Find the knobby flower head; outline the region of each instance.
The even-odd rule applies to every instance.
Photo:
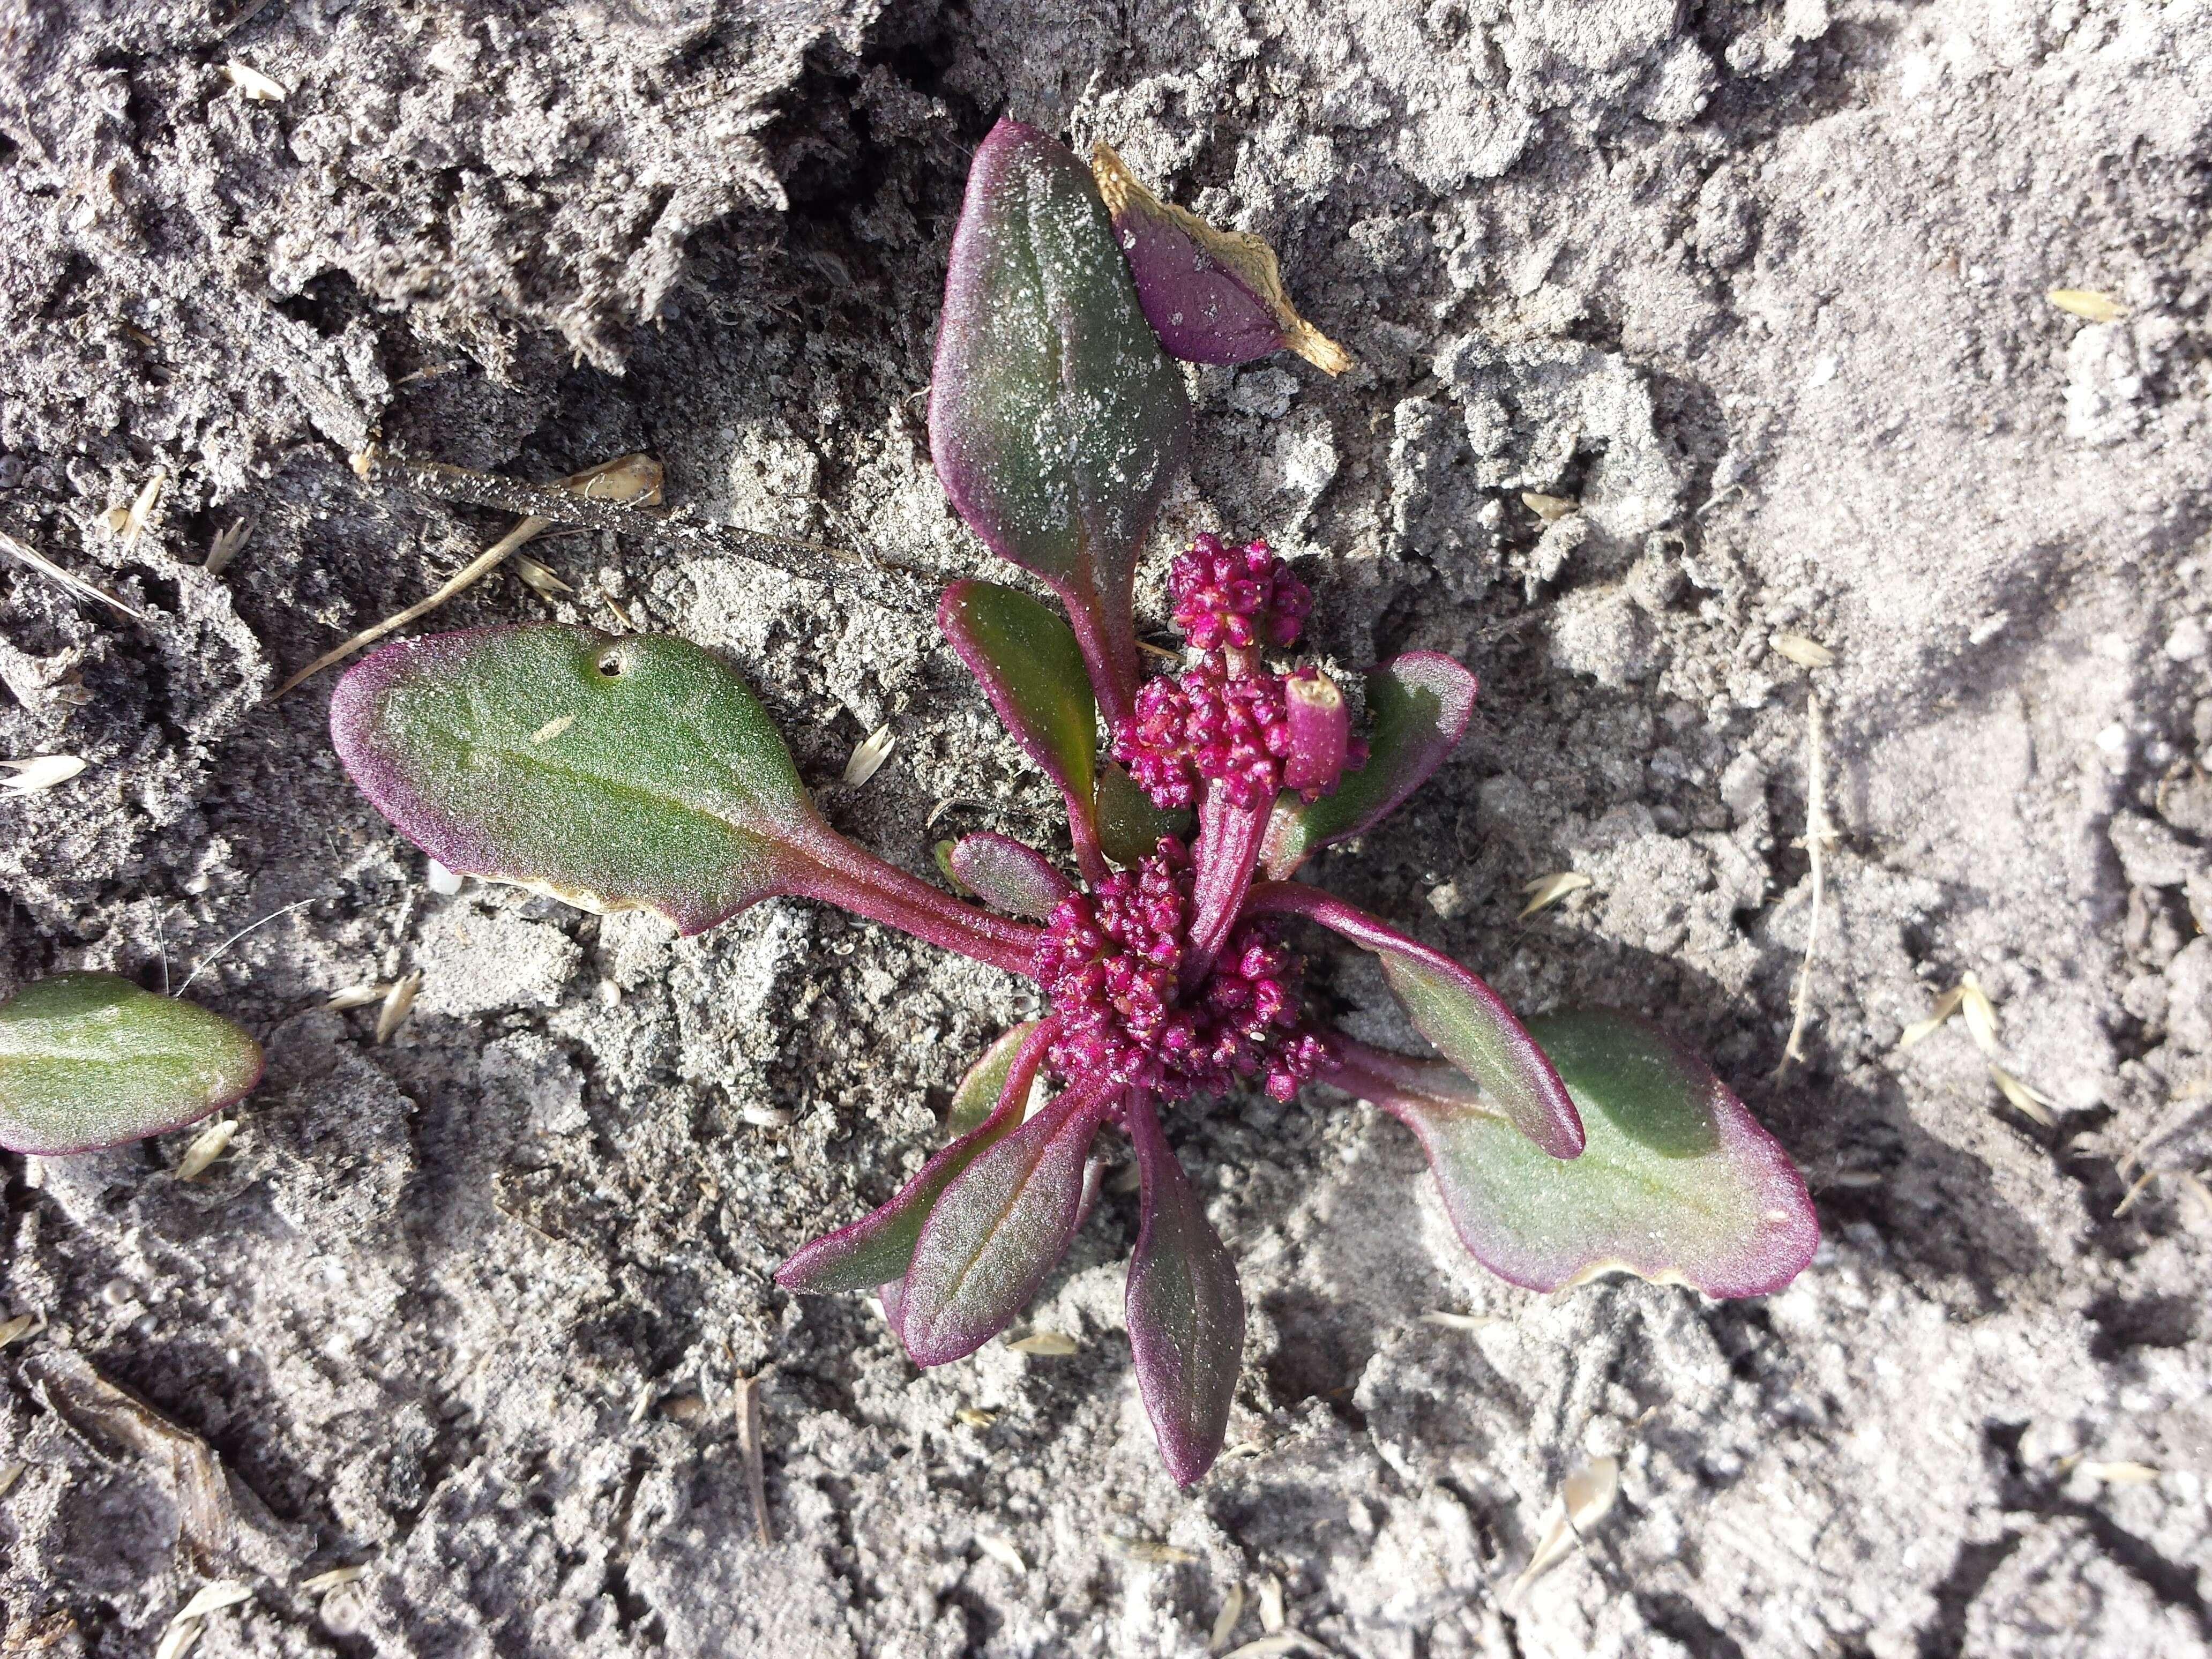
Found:
[[[1168,1101],[1225,1090],[1239,1079],[1261,1079],[1275,1099],[1288,1101],[1302,1083],[1334,1065],[1329,1041],[1305,1023],[1299,992],[1304,964],[1262,921],[1239,922],[1202,981],[1187,993],[1181,984],[1188,950],[1193,871],[1182,843],[1163,837],[1155,854],[1133,870],[1111,874],[1094,890],[1070,895],[1053,912],[1034,967],[1060,1023],[1050,1062],[1077,1087],[1104,1083],[1144,1090]]]

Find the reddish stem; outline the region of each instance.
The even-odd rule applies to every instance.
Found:
[[[1097,592],[1095,584],[1085,588],[1054,583],[1054,587],[1067,612],[1108,732],[1118,731],[1133,713],[1134,698],[1141,672],[1129,596],[1126,592],[1118,596],[1118,605]]]
[[[1016,974],[1028,975],[1043,930],[962,902],[833,833],[808,845],[810,867],[794,884],[794,890],[898,929],[923,940]]]

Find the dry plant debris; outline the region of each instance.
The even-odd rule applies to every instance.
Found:
[[[3,1351],[33,1331],[40,1322],[37,1315],[23,1313],[0,1322],[0,1351]]]
[[[843,769],[842,781],[848,787],[860,787],[869,781],[884,763],[896,745],[896,739],[888,724],[878,727],[854,749]]]
[[[425,599],[353,635],[287,679],[270,696],[272,702],[324,669],[349,658],[366,646],[430,612],[481,580],[526,543],[552,525],[552,519],[531,515],[523,520]],[[662,469],[659,462],[642,453],[632,453],[563,478],[557,488],[583,498],[629,506],[654,506],[659,504]]]
[[[1582,1542],[1584,1534],[1608,1514],[1618,1497],[1620,1468],[1617,1458],[1601,1456],[1577,1466],[1566,1477],[1557,1513],[1529,1561],[1504,1598],[1508,1607],[1516,1602],[1529,1585],[1571,1553]]]
[[[257,102],[278,102],[288,97],[287,88],[269,76],[239,59],[231,59],[224,67],[224,75],[247,100]]]
[[[1314,1639],[1297,1631],[1286,1629],[1267,1635],[1238,1647],[1224,1656],[1223,1659],[1281,1659],[1282,1656],[1320,1656],[1322,1659],[1333,1659],[1330,1650]]]
[[[319,1595],[365,1577],[368,1571],[367,1565],[356,1565],[329,1570],[301,1581],[296,1589],[303,1595]]]
[[[758,1401],[759,1381],[758,1376],[740,1377],[733,1392],[732,1404],[750,1498],[753,1506],[757,1540],[764,1547],[773,1544],[766,1492],[761,1417]]]
[[[1419,1322],[1438,1328],[1464,1332],[1478,1331],[1498,1322],[1494,1316],[1475,1316],[1443,1310],[1432,1310],[1423,1313],[1419,1317]]]
[[[3,1498],[29,1467],[27,1463],[21,1460],[15,1460],[3,1466],[0,1466],[0,1498]]]
[[[1769,643],[1776,652],[1795,664],[1810,669],[1832,666],[1835,660],[1834,653],[1830,648],[1807,636],[1793,633],[1784,632],[1772,635]]]
[[[2057,1103],[1996,1064],[1988,1066],[1991,1079],[2003,1097],[2017,1109],[2044,1127],[2056,1127]]]
[[[1208,1654],[1218,1655],[1226,1649],[1243,1613],[1246,1597],[1242,1581],[1231,1583],[1211,1632],[1207,1646]]]
[[[1018,1577],[1026,1577],[1028,1570],[1025,1562],[1012,1543],[999,1534],[979,1531],[975,1535],[975,1543],[979,1552]]]
[[[1528,900],[1515,919],[1525,920],[1559,902],[1571,893],[1594,885],[1594,878],[1581,872],[1564,872],[1537,878],[1524,884],[1521,890]]]
[[[197,1180],[228,1147],[239,1126],[235,1119],[222,1119],[201,1132],[187,1149],[176,1168],[175,1176],[178,1180],[187,1182]]]
[[[11,535],[0,531],[0,550],[52,579],[68,590],[106,605],[129,618],[143,623],[149,620],[146,613],[134,608],[108,591],[72,574]]]
[[[1779,1077],[1793,1061],[1803,1062],[1802,1040],[1811,1010],[1810,985],[1825,906],[1826,853],[1838,839],[1826,810],[1821,705],[1817,696],[1808,694],[1808,757],[1807,830],[1801,843],[1808,853],[1811,906],[1803,957],[1792,998],[1793,1019],[1775,1075]]]
[[[963,1407],[957,1409],[954,1413],[955,1421],[962,1425],[980,1430],[991,1426],[997,1419],[997,1413],[970,1407]]]
[[[408,1017],[419,993],[423,976],[420,969],[404,976],[391,986],[385,994],[376,1021],[374,1041],[380,1045],[387,1042]]]
[[[1577,509],[1579,502],[1572,498],[1532,492],[1522,492],[1521,501],[1526,507],[1546,523],[1555,522]]]
[[[108,528],[118,535],[125,549],[135,548],[154,517],[168,477],[165,469],[156,468],[130,507],[112,508],[104,517]]]
[[[179,1519],[179,1540],[196,1571],[212,1576],[228,1559],[233,1544],[234,1522],[228,1489],[219,1463],[204,1443],[98,1374],[86,1360],[73,1352],[48,1349],[24,1361],[22,1370],[51,1410],[94,1449],[118,1448],[144,1459],[165,1474],[172,1488]]]
[[[365,982],[334,992],[323,1006],[325,1010],[340,1012],[364,1006],[379,1001],[387,994],[392,988],[378,982]]]
[[[210,576],[221,575],[242,549],[252,534],[253,524],[250,518],[240,517],[227,528],[218,531],[212,539],[203,568]]]
[[[12,775],[0,779],[0,787],[19,795],[27,795],[45,792],[77,775],[87,769],[88,763],[81,757],[72,754],[52,754],[26,758],[0,760],[0,767],[9,768]]]
[[[1067,1334],[1055,1331],[1040,1331],[1007,1344],[1011,1351],[1026,1355],[1043,1357],[1066,1357],[1080,1352],[1080,1345]]]
[[[2052,305],[2061,310],[2094,323],[2110,323],[2127,315],[2126,308],[2108,295],[2096,290],[2055,287],[2046,292],[2045,298]]]
[[[1149,1538],[1109,1535],[1101,1541],[1109,1551],[1124,1559],[1146,1565],[1186,1565],[1200,1559],[1193,1552]]]

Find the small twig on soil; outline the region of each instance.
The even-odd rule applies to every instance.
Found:
[[[530,514],[425,599],[358,633],[293,675],[270,695],[270,702],[315,674],[440,606],[483,579],[524,544],[556,521],[548,516]],[[649,457],[631,453],[568,477],[546,495],[555,501],[566,499],[652,504],[659,501],[661,467]]]
[[[1803,957],[1793,996],[1794,1017],[1784,1053],[1773,1075],[1780,1077],[1793,1061],[1803,1061],[1802,1042],[1810,1009],[1810,982],[1824,907],[1826,853],[1838,838],[1826,811],[1820,703],[1816,694],[1808,693],[1808,765],[1807,830],[1803,842],[1808,853],[1811,883],[1811,910]]]
[[[76,576],[6,532],[0,531],[0,550],[75,592],[100,601],[134,620],[145,623],[149,617],[105,589]]]
[[[749,1376],[737,1380],[732,1404],[756,1520],[757,1540],[763,1547],[772,1546],[775,1540],[769,1525],[762,1444],[761,1420],[758,1402],[759,1377]]]
[[[611,504],[443,464],[417,461],[372,448],[356,459],[363,477],[387,479],[416,493],[437,499],[493,507],[559,524],[610,531],[673,556],[738,557],[894,610],[932,615],[941,574],[904,562],[852,552],[808,540],[681,518],[653,517]]]

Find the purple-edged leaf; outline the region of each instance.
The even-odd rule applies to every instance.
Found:
[[[1178,1486],[1189,1486],[1210,1468],[1222,1446],[1241,1363],[1245,1309],[1233,1263],[1167,1144],[1149,1104],[1139,1100],[1127,1115],[1142,1182],[1141,1227],[1127,1279],[1127,1321],[1138,1382],[1165,1463]]]
[[[692,933],[770,894],[802,890],[810,845],[827,838],[781,740],[745,684],[713,654],[684,641],[653,635],[613,639],[586,628],[532,623],[404,640],[374,653],[343,677],[331,704],[332,740],[352,779],[407,837],[454,872],[521,884],[596,912],[647,908]]]
[[[1364,766],[1344,774],[1334,792],[1309,803],[1288,794],[1278,799],[1263,852],[1263,866],[1273,879],[1286,879],[1318,847],[1364,832],[1395,809],[1439,766],[1463,733],[1474,708],[1477,688],[1475,676],[1449,657],[1431,653],[1409,653],[1382,664],[1365,678],[1369,753]]]
[[[1024,1046],[1041,1022],[1027,1020],[1000,1034],[969,1070],[956,1090],[946,1116],[945,1129],[949,1135],[962,1136],[981,1126],[1000,1103],[1010,1073]]]
[[[1069,883],[1042,854],[1023,843],[992,832],[981,832],[963,837],[952,846],[947,862],[955,878],[1001,912],[1040,921],[1048,917],[1055,907],[1073,890]]]
[[[1153,854],[1162,836],[1186,839],[1193,828],[1193,815],[1187,811],[1171,811],[1159,809],[1118,764],[1108,759],[1100,765],[1097,796],[1097,823],[1100,845],[1108,857],[1127,868]]]
[[[1809,1261],[1818,1242],[1817,1219],[1802,1180],[1784,1152],[1698,1056],[1645,1021],[1617,1012],[1583,1012],[1540,1018],[1528,1024],[1566,1081],[1589,1133],[1585,1152],[1571,1162],[1550,1158],[1528,1144],[1450,1068],[1346,1046],[1344,1068],[1331,1080],[1390,1109],[1422,1138],[1458,1236],[1485,1267],[1518,1285],[1548,1291],[1616,1268],[1725,1297],[1761,1294],[1782,1288]]]
[[[939,1196],[917,1242],[906,1279],[900,1333],[910,1357],[921,1366],[944,1364],[973,1352],[1016,1318],[1061,1255],[1079,1220],[1086,1154],[1110,1103],[1109,1096],[1070,1090],[975,1160]]]
[[[1454,1065],[1481,1087],[1516,1128],[1545,1153],[1555,1158],[1573,1159],[1584,1147],[1584,1133],[1567,1090],[1543,1050],[1489,986],[1464,967],[1351,904],[1298,884],[1273,883],[1254,887],[1245,908],[1248,914],[1296,914],[1327,927],[1376,955],[1388,981],[1414,1027]]]
[[[1188,362],[1237,365],[1289,348],[1332,375],[1352,367],[1352,356],[1298,315],[1284,290],[1277,256],[1263,239],[1249,233],[1224,233],[1187,210],[1163,202],[1133,175],[1112,149],[1102,143],[1092,149],[1092,170],[1133,274],[1145,314],[1170,352]]]
[[[1002,119],[976,150],[951,248],[931,391],[930,421],[935,468],[957,510],[994,552],[1042,578],[1066,603],[1110,722],[1126,715],[1139,671],[1130,600],[1134,558],[1169,479],[1188,446],[1188,411],[1182,380],[1146,319],[1090,173],[1063,146],[1035,128]]]
[[[348,672],[332,696],[332,740],[352,779],[401,832],[453,871],[524,885],[597,912],[649,908],[693,933],[769,895],[809,895],[1018,973],[1034,956],[1036,929],[963,905],[838,836],[816,814],[781,740],[744,683],[714,654],[680,639],[653,635],[613,639],[585,628],[532,623],[430,636],[388,646]]]
[[[95,972],[64,972],[28,983],[0,1006],[0,1146],[19,1153],[59,1154],[118,1145],[190,1123],[241,1097],[260,1080],[264,1059],[259,1043],[228,1019],[191,1003],[151,993],[118,975]]]
[[[906,1274],[933,1207],[950,1186],[981,1156],[1021,1124],[1031,1085],[1054,1035],[1038,1022],[1005,1033],[992,1047],[963,1086],[966,1091],[985,1067],[998,1066],[992,1107],[975,1127],[933,1156],[889,1203],[855,1223],[809,1243],[778,1268],[775,1281],[787,1290],[814,1294],[877,1289]]]
[[[1097,769],[1097,705],[1077,639],[1066,623],[1037,600],[1009,587],[978,580],[951,584],[941,598],[937,612],[940,629],[981,685],[1007,732],[1061,790],[1079,836],[1089,836]]]

